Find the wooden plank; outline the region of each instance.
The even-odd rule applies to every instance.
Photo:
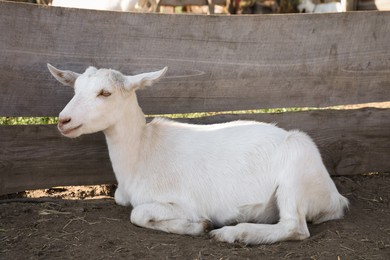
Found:
[[[11,193],[27,189],[42,188],[63,185],[82,185],[111,183],[115,182],[110,163],[104,138],[102,134],[87,135],[76,139],[68,139],[60,136],[54,126],[0,126],[0,177],[0,194]],[[267,122],[278,122],[278,125],[287,129],[300,129],[309,133],[318,145],[329,172],[333,175],[350,175],[371,172],[390,172],[390,163],[388,159],[390,154],[390,109],[383,109],[365,108],[367,109],[336,111],[332,110],[275,114],[222,115],[190,120],[180,120],[206,124],[217,122],[223,122],[240,119],[254,119]]]
[[[214,16],[147,14],[109,12],[46,7],[0,1],[0,89],[0,116],[56,116],[72,96],[72,90],[60,86],[49,74],[46,68],[47,61],[63,69],[70,69],[81,72],[89,65],[118,69],[128,74],[160,69],[166,65],[170,67],[167,77],[156,86],[139,92],[140,102],[145,112],[149,114],[251,109],[273,107],[325,106],[390,100],[390,66],[388,61],[390,57],[390,12],[355,12],[339,14],[292,15]]]
[[[72,140],[61,136],[54,125],[46,125],[44,126],[0,126],[0,133],[3,135],[0,142],[0,194],[12,193],[29,189],[46,188],[61,185],[83,185],[109,183],[115,183],[115,179],[108,156],[108,153],[103,134],[97,134],[85,136],[75,140]]]

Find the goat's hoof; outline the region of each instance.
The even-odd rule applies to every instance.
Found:
[[[212,229],[213,231],[214,227],[211,221],[207,220],[205,220],[202,222],[203,226],[204,233],[209,233]]]
[[[231,227],[224,227],[219,229],[211,231],[210,233],[210,237],[220,242],[232,243],[239,242],[237,237],[234,231],[236,231]]]
[[[215,230],[211,231],[210,234],[211,238],[215,239],[216,241],[228,243],[233,244],[240,247],[245,247],[251,244],[251,239],[248,233],[244,230],[240,230],[235,226],[225,226],[225,227]]]

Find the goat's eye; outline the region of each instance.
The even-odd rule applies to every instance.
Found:
[[[102,90],[100,91],[98,96],[107,97],[111,95],[112,94],[108,91],[106,90]]]

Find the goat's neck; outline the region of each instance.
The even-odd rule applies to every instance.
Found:
[[[104,131],[113,168],[118,182],[120,183],[124,180],[131,177],[134,168],[138,159],[144,128],[145,130],[146,122],[145,117],[140,107],[139,108],[135,95],[133,100],[130,102],[128,107],[123,108],[123,113],[117,123]]]

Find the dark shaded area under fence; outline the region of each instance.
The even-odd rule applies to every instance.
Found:
[[[140,105],[147,114],[184,113],[207,111],[226,111],[258,108],[323,106],[390,101],[390,12],[366,12],[316,15],[220,16],[173,15],[105,12],[68,9],[0,2],[1,31],[0,46],[0,116],[56,116],[72,96],[72,90],[61,86],[51,77],[46,68],[48,61],[59,68],[81,72],[89,65],[114,68],[129,74],[170,67],[167,77],[155,86],[139,92]],[[92,135],[73,140],[62,138],[53,126],[0,126],[0,194],[59,185],[76,185],[114,182],[102,134]],[[359,109],[343,111],[325,110],[299,113],[228,115],[189,120],[195,123],[223,122],[238,119],[252,119],[276,123],[287,129],[301,129],[309,133],[317,143],[330,173],[336,175],[359,174],[370,171],[390,171],[390,109]]]

